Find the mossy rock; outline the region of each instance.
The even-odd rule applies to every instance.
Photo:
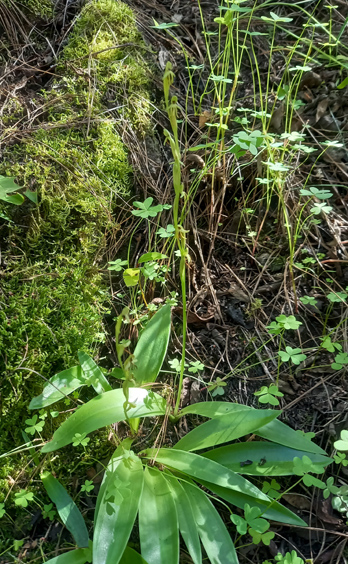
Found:
[[[114,218],[120,198],[130,198],[132,182],[132,170],[119,131],[120,127],[133,127],[138,135],[145,135],[149,124],[149,70],[142,57],[145,47],[137,30],[133,13],[124,3],[107,0],[94,0],[83,8],[58,63],[57,72],[59,76],[47,91],[38,95],[37,101],[44,108],[39,129],[35,122],[18,143],[4,148],[0,165],[0,174],[14,176],[19,184],[36,192],[38,197],[38,205],[28,201],[16,208],[4,203],[0,207],[11,219],[12,223],[2,221],[1,240],[2,259],[0,303],[0,379],[1,399],[0,454],[22,442],[21,431],[25,426],[29,401],[42,390],[45,379],[77,362],[77,350],[82,349],[96,356],[105,338],[103,317],[109,306],[107,283],[101,272],[108,243],[119,236]],[[110,114],[109,107],[123,106],[117,113]],[[117,48],[112,47],[131,43],[131,45]]]

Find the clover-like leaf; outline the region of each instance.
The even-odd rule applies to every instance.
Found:
[[[332,303],[340,303],[345,302],[348,296],[348,295],[346,292],[342,291],[343,292],[338,292],[334,293],[332,292],[328,294],[327,295],[327,299]]]
[[[286,362],[290,360],[293,364],[298,365],[304,360],[308,357],[304,354],[303,354],[301,349],[299,348],[293,348],[289,346],[286,346],[286,350],[284,351],[279,351],[279,355],[282,361],[282,362]]]
[[[315,204],[310,210],[314,215],[318,215],[322,213],[322,212],[327,214],[331,212],[333,208],[325,203],[315,203]]]
[[[25,508],[28,506],[28,502],[33,500],[34,496],[34,492],[27,492],[26,490],[22,489],[21,488],[20,492],[15,493],[15,505],[21,506],[21,507]]]
[[[81,486],[81,490],[82,492],[86,492],[87,494],[93,490],[94,489],[94,485],[92,480],[85,480],[85,483]]]
[[[149,197],[143,202],[136,201],[132,204],[136,207],[140,209],[136,210],[132,210],[132,214],[137,217],[144,219],[152,218],[157,216],[157,214],[161,212],[165,209],[169,209],[173,206],[166,204],[163,205],[159,204],[155,206],[152,206],[153,198]]]
[[[159,237],[164,238],[168,238],[173,237],[175,233],[175,229],[174,225],[170,224],[168,224],[166,228],[161,227],[156,233]]]
[[[284,329],[289,330],[289,329],[296,330],[302,325],[302,322],[296,320],[295,316],[291,315],[289,316],[281,315],[277,317],[276,318],[276,322],[277,321],[279,325],[281,325]]]
[[[248,527],[248,525],[246,521],[243,517],[233,514],[231,514],[230,517],[231,521],[235,524],[238,532],[242,535],[246,534]]]
[[[335,352],[335,350],[342,350],[342,345],[339,343],[332,342],[331,337],[328,335],[324,337],[323,336],[321,346],[329,352]]]
[[[277,397],[282,397],[285,395],[281,392],[280,392],[277,386],[273,384],[272,383],[269,387],[265,386],[262,386],[262,388],[254,393],[254,395],[259,397],[259,402],[263,404],[264,404],[268,403],[275,406],[278,406],[279,404]]]
[[[30,435],[34,435],[36,431],[40,433],[42,431],[45,424],[45,421],[39,420],[41,421],[38,421],[38,417],[39,416],[35,415],[30,419],[28,419],[24,422],[29,426],[25,428],[25,432],[29,434]]]
[[[225,391],[223,388],[227,386],[227,382],[223,381],[220,377],[217,377],[216,380],[210,383],[207,388],[210,393],[211,393],[213,397],[220,396],[224,395]]]
[[[348,354],[345,352],[340,352],[339,354],[335,356],[335,362],[331,364],[331,367],[335,370],[341,370],[344,366],[348,364]]]
[[[73,438],[73,443],[72,443],[75,447],[80,445],[83,446],[87,446],[88,442],[89,444],[90,438],[88,437],[86,437],[86,433],[76,433]]]
[[[262,541],[262,543],[268,546],[275,535],[275,533],[271,531],[262,534],[255,530],[251,528],[248,531],[250,535],[251,535],[253,544],[257,545],[258,544]]]
[[[109,265],[108,270],[119,272],[119,271],[123,270],[123,266],[124,266],[128,265],[128,261],[120,259],[116,259],[115,261],[112,261],[108,263]]]
[[[263,493],[264,493],[273,499],[275,499],[279,496],[280,484],[274,479],[272,479],[271,483],[267,482],[263,482],[263,486],[262,489]]]
[[[51,522],[53,520],[56,514],[55,508],[54,510],[53,507],[53,503],[49,503],[51,504],[44,505],[44,510],[43,508],[42,515],[43,519],[44,519],[48,518]]]
[[[204,364],[197,360],[198,361],[190,361],[188,371],[189,372],[194,374],[204,369]]]
[[[333,495],[337,495],[339,492],[339,487],[335,486],[334,483],[334,477],[329,477],[326,482],[326,487],[323,492],[323,496],[325,500],[326,499],[332,494]]]
[[[317,301],[314,297],[308,296],[303,296],[305,297],[301,297],[300,300],[304,305],[307,305],[316,306],[317,302]]]
[[[333,194],[328,190],[321,190],[317,188],[313,187],[311,187],[307,189],[301,189],[300,192],[301,195],[315,197],[322,200],[329,199]]]
[[[334,444],[334,448],[339,451],[347,452],[348,450],[348,430],[342,430],[340,434],[340,440],[335,441]]]

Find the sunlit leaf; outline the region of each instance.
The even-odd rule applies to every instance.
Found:
[[[29,405],[29,409],[40,409],[48,406],[66,397],[71,393],[82,386],[86,385],[86,381],[84,377],[80,366],[74,366],[53,376],[44,387],[42,394],[32,399]]]
[[[219,514],[211,502],[201,490],[193,485],[183,482],[182,486],[190,500],[193,513],[198,532],[210,562],[213,564],[238,564],[238,558],[231,538]]]
[[[250,411],[240,410],[213,419],[198,426],[178,441],[174,448],[177,449],[191,451],[206,448],[237,439],[245,435],[255,431],[277,417],[280,412],[273,410],[255,410]]]
[[[135,367],[133,372],[135,381],[139,384],[154,382],[156,379],[162,366],[167,350],[171,328],[171,305],[166,305],[159,309],[148,323],[141,334],[134,351]]]
[[[141,549],[142,556],[151,564],[179,564],[179,538],[178,519],[173,494],[167,482],[160,471],[155,468],[145,467],[144,486],[139,508],[139,529]]]
[[[71,443],[76,433],[84,433],[88,434],[100,428],[125,419],[130,418],[164,415],[166,411],[166,402],[162,397],[155,393],[141,388],[129,388],[129,402],[136,407],[130,407],[126,415],[124,409],[125,397],[122,389],[114,390],[104,393],[94,398],[87,403],[83,405],[60,426],[54,434],[53,439],[42,448],[42,452],[51,452]]]
[[[124,450],[121,458],[117,449],[109,463],[104,476],[103,483],[98,496],[98,509],[95,521],[94,537],[93,564],[114,564],[120,560],[124,552],[136,518],[143,486],[143,478],[144,474],[141,460],[131,451]]]
[[[104,375],[98,366],[90,356],[84,352],[78,350],[78,356],[84,376],[86,380],[86,385],[92,385],[95,391],[99,394],[108,391],[112,389],[110,385],[106,379]]]
[[[233,471],[248,475],[263,476],[272,476],[293,475],[293,460],[296,456],[301,458],[305,455],[309,456],[313,463],[321,464],[325,467],[332,462],[332,459],[324,456],[286,447],[278,444],[261,441],[251,441],[247,442],[242,442],[214,449],[201,455],[227,467]],[[242,464],[247,460],[253,462],[250,464]]]

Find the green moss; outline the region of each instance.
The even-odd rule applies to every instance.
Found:
[[[91,115],[98,113],[101,105],[107,103],[108,107],[119,108],[119,114],[126,117],[133,125],[138,133],[144,133],[149,126],[150,105],[149,98],[149,68],[144,59],[146,48],[136,27],[134,15],[130,8],[121,2],[116,2],[112,0],[102,0],[87,5],[83,10],[75,26],[68,45],[65,49],[57,70],[64,73],[67,90],[74,96],[78,96],[79,104],[87,105]],[[85,89],[88,81],[89,88]]]
[[[23,9],[31,14],[31,15],[50,18],[53,15],[54,5],[51,0],[22,0],[19,2],[18,0],[16,3],[19,7],[19,8]]]
[[[95,355],[104,339],[103,317],[109,302],[106,282],[99,273],[107,243],[118,235],[114,219],[118,198],[130,196],[132,173],[125,148],[117,129],[117,120],[124,126],[125,117],[142,135],[148,126],[149,97],[148,92],[148,73],[139,48],[107,49],[115,44],[132,43],[143,46],[130,9],[120,2],[94,0],[84,7],[60,59],[57,72],[61,77],[37,102],[44,106],[46,113],[40,130],[24,137],[21,143],[4,148],[0,165],[0,174],[15,176],[19,184],[38,192],[38,205],[29,202],[17,207],[6,205],[3,209],[13,222],[2,226],[0,233],[2,250],[0,304],[0,378],[1,398],[0,453],[22,443],[21,430],[28,415],[27,407],[31,398],[41,392],[44,379],[76,363],[79,348]],[[109,106],[124,105],[121,114],[109,116]],[[106,48],[105,52],[92,58],[88,55]]]

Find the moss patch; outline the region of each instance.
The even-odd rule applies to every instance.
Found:
[[[15,176],[19,184],[37,192],[38,205],[28,201],[18,208],[2,204],[1,208],[14,222],[8,223],[0,219],[2,260],[0,275],[0,382],[1,396],[0,453],[24,442],[21,433],[28,415],[27,407],[31,398],[42,391],[43,380],[77,362],[77,352],[80,348],[96,356],[105,335],[103,316],[108,307],[109,298],[106,283],[100,271],[109,239],[118,235],[113,216],[120,196],[129,197],[132,181],[132,171],[118,130],[127,122],[142,136],[148,126],[149,95],[148,90],[148,71],[141,55],[143,44],[130,9],[120,2],[94,1],[84,7],[59,61],[57,72],[59,76],[48,91],[37,97],[36,103],[41,106],[40,121],[29,124],[37,131],[24,133],[21,143],[4,148],[0,174]],[[5,474],[16,473],[18,460],[11,458]],[[2,476],[1,487],[7,488],[6,478]],[[116,48],[109,48],[126,43],[133,45]],[[111,113],[108,109],[120,107]]]

